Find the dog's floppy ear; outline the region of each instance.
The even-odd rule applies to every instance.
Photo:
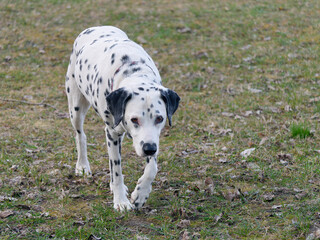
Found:
[[[169,123],[170,127],[171,125],[171,118],[177,109],[179,104],[180,98],[177,93],[169,89],[160,89],[161,98],[162,98],[166,105],[167,116]]]
[[[125,107],[127,103],[131,98],[132,97],[132,93],[129,92],[123,88],[120,88],[110,93],[106,98],[108,107],[110,111],[114,118],[114,127],[116,127],[122,120],[124,115],[125,109]]]

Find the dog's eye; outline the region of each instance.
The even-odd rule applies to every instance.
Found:
[[[139,123],[138,118],[131,118],[131,122],[135,124],[139,125]]]
[[[161,116],[157,116],[155,122],[157,124],[161,123],[162,121],[163,123],[163,117]]]

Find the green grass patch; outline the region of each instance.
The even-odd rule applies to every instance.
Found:
[[[311,132],[309,127],[305,124],[307,123],[292,123],[290,127],[291,136],[295,138],[296,137],[302,138],[306,138],[311,136]]]

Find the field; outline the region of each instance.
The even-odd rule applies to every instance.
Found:
[[[232,0],[218,1],[166,0],[162,1],[130,0],[119,1],[51,0],[1,0],[0,8],[0,239],[243,239],[320,239],[320,103],[319,26],[320,2],[316,0],[303,1],[293,0]],[[158,174],[153,184],[153,190],[145,206],[139,211],[120,213],[113,210],[112,197],[109,187],[109,169],[103,122],[91,108],[84,123],[88,142],[88,154],[93,177],[79,177],[74,174],[76,160],[75,135],[71,126],[64,86],[65,76],[74,39],[83,29],[98,25],[114,25],[124,30],[131,39],[141,44],[157,63],[165,86],[175,90],[182,99],[178,110],[173,117],[173,126],[164,129],[161,139]],[[122,152],[125,181],[131,193],[143,171],[145,160],[136,156],[130,140],[125,139]]]

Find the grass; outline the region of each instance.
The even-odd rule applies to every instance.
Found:
[[[291,133],[292,137],[296,137],[305,138],[309,136],[311,136],[311,132],[308,126],[307,126],[303,123],[297,123],[299,124],[293,123],[290,128]]]
[[[0,213],[7,209],[14,214],[0,219],[0,239],[86,239],[90,238],[115,239],[179,239],[186,235],[194,239],[304,239],[319,228],[319,186],[320,182],[319,131],[319,98],[320,82],[318,18],[320,4],[317,0],[303,1],[272,0],[268,1],[190,1],[97,1],[73,0],[17,1],[6,0],[0,2],[1,27],[0,55]],[[165,86],[177,91],[182,99],[179,109],[173,117],[173,127],[164,129],[160,145],[159,172],[153,185],[153,190],[144,208],[138,212],[117,213],[113,210],[109,182],[109,171],[103,124],[99,117],[91,109],[86,118],[85,129],[88,140],[88,155],[93,173],[93,178],[75,177],[74,170],[77,156],[74,135],[67,113],[67,101],[64,91],[64,79],[74,38],[84,29],[96,25],[115,25],[126,31],[130,38],[142,44],[158,65]],[[143,170],[144,162],[135,155],[131,142],[127,138],[123,144],[123,170],[128,188],[132,192]],[[249,157],[243,158],[239,153],[250,148],[256,148]],[[189,220],[190,224],[182,225],[182,220]]]

